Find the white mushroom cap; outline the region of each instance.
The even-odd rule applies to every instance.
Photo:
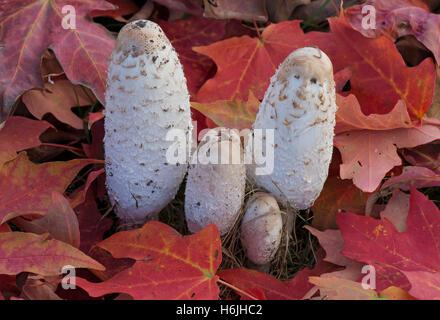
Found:
[[[274,133],[274,141],[272,145],[274,152],[274,170],[268,175],[255,175],[256,164],[248,166],[249,177],[258,185],[275,195],[279,201],[285,204],[288,200],[295,209],[306,209],[312,206],[321,191],[328,174],[328,170],[332,155],[335,118],[337,107],[335,101],[335,86],[333,78],[333,70],[331,62],[327,55],[317,48],[308,47],[299,49],[291,53],[280,66],[272,78],[259,109],[253,129],[273,129]],[[263,135],[255,138],[256,145],[255,152],[265,155],[264,148],[267,132],[263,130]],[[250,152],[251,148],[249,143],[246,147],[246,152]],[[263,149],[257,147],[263,145]]]
[[[125,25],[119,33],[109,66],[106,92],[105,129],[104,143],[106,160],[107,187],[110,200],[118,216],[127,224],[141,224],[150,218],[154,218],[175,196],[187,170],[187,161],[173,164],[168,161],[167,152],[174,142],[167,140],[167,134],[172,129],[179,129],[190,138],[192,130],[189,97],[184,74],[176,52],[160,27],[152,21],[140,20]]]
[[[210,224],[216,224],[221,235],[226,234],[234,225],[240,212],[244,199],[246,176],[245,164],[241,161],[243,151],[241,145],[240,138],[236,132],[223,128],[216,128],[205,135],[196,152],[193,156],[193,161],[189,168],[188,172],[185,196],[185,214],[189,230],[194,233],[199,231]],[[217,164],[207,163],[209,159],[218,159]],[[225,164],[234,162],[237,164]]]
[[[283,227],[283,222],[280,210],[276,200],[273,196],[265,193],[257,193],[249,200],[242,220],[241,229],[241,241],[246,253],[247,258],[254,263],[258,265],[263,265],[268,263],[272,260],[280,245]]]

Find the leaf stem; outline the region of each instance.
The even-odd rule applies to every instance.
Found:
[[[42,146],[54,147],[63,148],[73,151],[80,152],[82,155],[83,151],[83,150],[79,148],[68,146],[58,144],[46,143],[41,143]]]
[[[253,24],[256,31],[257,35],[259,39],[263,39],[261,37],[261,34],[258,26],[255,20],[253,20]]]
[[[217,281],[219,283],[225,285],[225,286],[230,288],[238,293],[243,296],[243,295],[248,297],[249,298],[253,300],[260,300],[250,294],[224,281],[219,278]]]
[[[334,0],[331,0],[331,2],[333,6],[335,9],[337,16],[341,15],[340,14],[340,8],[338,8],[338,7]],[[341,4],[341,9],[342,7],[342,2]]]

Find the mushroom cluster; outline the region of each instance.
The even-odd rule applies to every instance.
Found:
[[[281,64],[272,78],[253,125],[252,140],[247,138],[243,149],[240,137],[234,130],[219,127],[207,133],[193,154],[174,163],[169,162],[169,149],[188,150],[192,133],[189,96],[184,73],[176,52],[160,27],[151,21],[141,20],[129,23],[120,32],[109,64],[106,97],[105,138],[106,182],[110,200],[123,224],[134,226],[145,223],[149,219],[157,219],[159,213],[175,196],[187,172],[184,209],[188,227],[191,232],[197,232],[211,223],[216,224],[221,235],[229,234],[243,213],[240,230],[242,244],[248,258],[253,264],[264,265],[272,260],[280,245],[283,229],[283,219],[278,202],[283,206],[290,205],[299,211],[311,207],[321,191],[327,176],[332,154],[336,107],[332,63],[326,54],[317,48],[308,47],[295,50]],[[244,158],[264,158],[270,149],[273,155],[273,164],[271,172],[258,171],[260,164],[254,161],[246,165]],[[246,176],[266,192],[252,194],[244,207]],[[171,129],[182,132],[183,140],[172,141],[167,137]],[[260,129],[261,135],[253,134]]]

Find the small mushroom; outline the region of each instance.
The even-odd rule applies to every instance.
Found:
[[[264,265],[270,262],[276,253],[280,245],[283,228],[283,222],[279,206],[275,198],[267,193],[260,192],[255,194],[249,200],[241,224],[241,242],[246,253],[247,258],[256,265]]]

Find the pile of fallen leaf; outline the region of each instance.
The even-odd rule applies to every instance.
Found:
[[[255,0],[249,1],[221,0],[65,1],[0,0],[0,299],[218,299],[221,287],[230,289],[228,297],[253,299],[440,299],[440,91],[439,87],[440,35],[440,0],[396,0],[343,1],[317,0]],[[160,25],[178,52],[187,79],[193,114],[199,130],[210,127],[250,128],[270,79],[278,66],[291,51],[304,46],[317,46],[331,58],[335,71],[338,111],[334,142],[335,147],[329,177],[320,196],[311,209],[296,218],[302,230],[292,235],[289,272],[268,274],[242,267],[241,262],[227,256],[216,227],[212,225],[193,235],[187,235],[180,194],[161,214],[161,222],[150,222],[135,230],[120,232],[105,190],[103,143],[103,105],[107,66],[117,33],[126,22],[137,19],[151,19]],[[376,30],[362,29],[362,5],[372,5],[376,10]],[[63,8],[72,4],[76,11],[76,29],[62,29]],[[313,258],[311,270],[296,248],[298,243],[310,243],[316,236],[320,245],[309,244],[307,256]],[[362,287],[366,264],[375,280],[370,290]],[[76,289],[63,289],[64,276],[74,271],[67,283],[76,285]],[[228,239],[227,248],[240,251],[237,238]]]

